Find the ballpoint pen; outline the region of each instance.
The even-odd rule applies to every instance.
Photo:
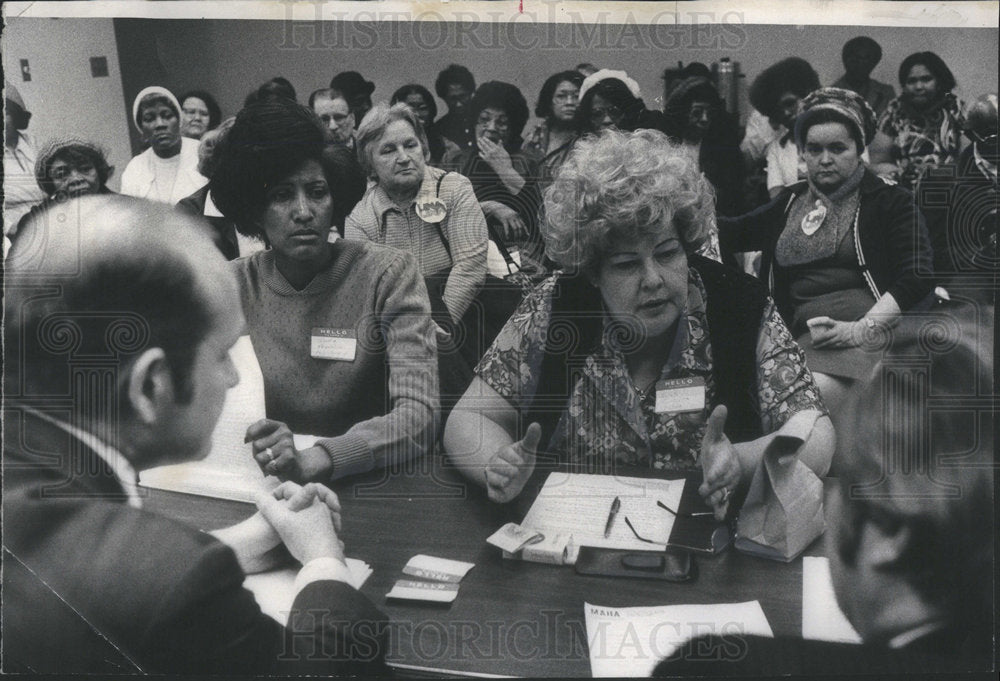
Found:
[[[617,514],[620,509],[621,503],[619,497],[615,497],[610,509],[604,532],[604,538],[609,538],[613,524]]]

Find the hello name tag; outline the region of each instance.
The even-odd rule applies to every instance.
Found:
[[[675,413],[696,412],[704,409],[706,401],[705,395],[706,391],[704,378],[696,376],[660,380],[656,386],[656,397],[654,409],[656,413]]]
[[[390,599],[425,601],[448,603],[453,602],[457,597],[459,588],[458,584],[453,584],[434,582],[425,582],[413,580],[397,580],[386,597]]]
[[[357,340],[354,330],[317,327],[311,330],[311,345],[310,352],[312,358],[340,361],[354,361],[356,356]]]
[[[447,213],[447,207],[442,199],[435,197],[418,197],[415,203],[415,209],[419,218],[425,222],[430,223],[437,223],[443,221]]]

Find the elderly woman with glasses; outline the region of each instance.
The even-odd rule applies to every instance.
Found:
[[[364,177],[352,151],[334,143],[325,127],[310,109],[285,99],[254,103],[241,111],[217,150],[210,188],[217,206],[245,235],[264,240],[269,249],[232,262],[240,287],[247,326],[264,378],[267,416],[246,432],[256,461],[266,473],[297,482],[333,480],[425,455],[435,440],[438,394],[435,340],[426,291],[414,257],[408,253],[367,242],[339,239],[335,233],[364,192]]]
[[[714,210],[711,188],[691,159],[662,133],[646,130],[629,133],[610,130],[580,140],[545,195],[547,252],[564,268],[538,286],[524,301],[476,368],[476,378],[447,421],[443,443],[454,464],[471,480],[485,486],[491,500],[505,503],[518,495],[533,471],[537,450],[552,452],[564,464],[610,473],[636,466],[663,473],[703,470],[702,496],[721,519],[726,513],[731,495],[747,488],[773,432],[794,432],[801,443],[796,455],[820,475],[826,472],[832,450],[832,429],[804,359],[760,282],[696,254],[708,238],[709,217]],[[679,384],[691,388],[683,397],[670,391]]]
[[[647,109],[641,97],[641,93],[638,83],[623,71],[602,69],[586,77],[581,85],[576,116],[576,125],[580,134],[596,133],[609,128],[624,131],[634,131],[640,129],[665,130],[665,120],[662,113]]]
[[[141,91],[134,100],[132,121],[150,147],[131,160],[122,174],[121,190],[123,194],[174,204],[205,185],[208,180],[198,172],[198,141],[181,135],[181,107],[174,95],[166,89],[158,86],[151,86]]]

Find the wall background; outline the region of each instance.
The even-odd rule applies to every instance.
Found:
[[[840,48],[847,39],[867,34],[883,45],[884,57],[872,76],[897,88],[896,69],[903,58],[914,51],[931,50],[940,54],[956,75],[960,97],[967,98],[998,89],[997,29],[747,25],[734,23],[696,26],[579,25],[567,24],[490,24],[355,22],[290,22],[257,20],[97,19],[53,19],[9,18],[3,37],[3,64],[34,113],[31,130],[40,140],[64,131],[100,141],[108,148],[119,173],[141,144],[129,121],[131,100],[142,87],[159,83],[178,93],[196,87],[215,93],[225,115],[236,113],[247,93],[269,77],[281,75],[292,81],[302,102],[312,90],[326,86],[335,72],[355,69],[377,84],[373,100],[387,100],[398,86],[415,81],[432,89],[437,72],[452,61],[466,65],[480,82],[494,78],[519,84],[532,109],[542,82],[550,74],[588,60],[601,67],[624,69],[640,83],[647,106],[659,108],[662,69],[695,60],[710,64],[725,56],[741,64],[741,113],[746,114],[746,85],[770,63],[792,55],[809,59],[826,85],[841,75]],[[108,56],[109,78],[90,78],[89,56]],[[34,80],[20,83],[18,59],[29,58]],[[446,110],[439,100],[439,116]]]
[[[75,137],[97,142],[103,146],[115,171],[108,185],[116,191],[120,185],[120,176],[133,153],[129,140],[129,116],[125,113],[122,81],[112,19],[90,19],[84,20],[50,18],[46,19],[9,19],[0,41],[5,78],[11,81],[21,94],[32,116],[27,132],[35,138],[41,148],[47,140],[57,137]],[[96,78],[91,76],[90,57],[106,57],[109,76]],[[20,59],[28,59],[32,80],[27,82],[22,81]]]

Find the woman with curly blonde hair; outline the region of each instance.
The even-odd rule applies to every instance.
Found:
[[[714,194],[692,159],[660,132],[645,130],[629,133],[609,130],[580,141],[545,194],[546,250],[562,268],[531,292],[478,365],[474,381],[447,421],[443,444],[462,473],[486,487],[490,498],[501,503],[517,497],[534,469],[537,450],[553,452],[561,464],[585,467],[589,472],[623,473],[630,467],[670,473],[702,469],[705,481],[699,491],[720,518],[741,498],[773,434],[788,426],[803,443],[796,454],[819,475],[826,474],[833,448],[832,429],[802,356],[760,282],[698,254],[710,241]]]

